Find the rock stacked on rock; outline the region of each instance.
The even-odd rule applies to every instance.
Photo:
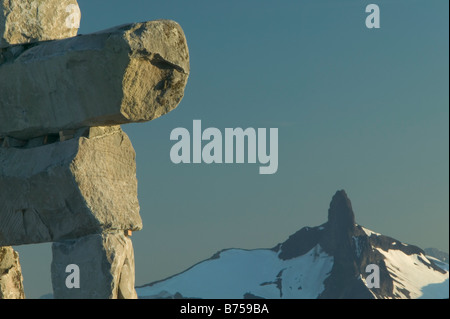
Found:
[[[175,21],[161,20],[125,25],[92,34],[76,36],[80,15],[77,0],[0,0],[0,246],[53,242],[52,282],[55,298],[136,298],[134,287],[134,255],[129,233],[142,229],[137,192],[135,153],[130,140],[118,125],[150,121],[176,108],[182,99],[189,74],[189,53],[183,30]],[[67,289],[65,282],[67,264],[79,265],[82,280],[80,288]]]
[[[137,187],[135,153],[129,138],[119,127],[115,126],[107,129],[100,128],[79,130],[73,139],[30,148],[0,148],[0,202],[2,203],[0,217],[0,245],[16,245],[49,242],[79,237],[108,230],[125,229],[137,231],[143,227],[139,212],[139,205],[137,197]],[[96,135],[93,130],[101,134]]]

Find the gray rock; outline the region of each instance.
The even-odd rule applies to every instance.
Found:
[[[139,214],[135,158],[135,152],[127,135],[118,127],[105,127],[77,131],[76,135],[83,131],[83,136],[32,148],[0,148],[0,246],[48,242],[74,238],[113,229],[130,230],[136,231],[142,229],[142,221]]]
[[[185,37],[182,29],[176,22],[165,20],[154,21],[121,26],[97,33],[61,40],[9,48],[3,51],[0,58],[0,137],[10,136],[19,139],[26,140],[43,135],[88,126],[106,126],[137,122],[149,121],[165,114],[175,108],[182,99],[189,72],[189,55]]]
[[[0,247],[0,299],[24,299],[25,297],[23,285],[23,280],[19,258],[19,254],[10,247]]]
[[[134,254],[131,239],[125,236],[123,232],[113,232],[111,233],[95,234],[87,236],[74,240],[69,240],[53,243],[52,247],[53,257],[51,268],[52,272],[52,282],[55,299],[136,299],[137,295],[134,287],[135,281],[135,277]],[[73,287],[67,287],[66,283],[68,276],[74,274],[70,271],[66,272],[67,265],[77,265],[79,270],[79,288]],[[73,278],[69,278],[70,283]]]
[[[78,4],[76,0],[0,0],[0,49],[10,45],[49,40],[61,39],[76,36],[80,24],[81,14]]]

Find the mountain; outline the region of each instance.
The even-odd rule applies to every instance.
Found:
[[[449,298],[449,279],[448,264],[426,254],[423,250],[418,247],[403,243],[393,238],[374,232],[355,223],[355,217],[350,200],[343,189],[333,196],[328,212],[328,222],[316,227],[305,227],[289,237],[286,241],[270,249],[257,249],[253,250],[235,249],[222,250],[210,258],[195,265],[181,273],[160,281],[136,288],[139,298],[196,298],[219,299],[263,298],[275,299],[279,298],[312,299],[318,298],[369,299],[402,298]]]
[[[435,258],[445,263],[449,263],[449,254],[438,249],[434,248],[425,248],[424,250],[426,254]]]

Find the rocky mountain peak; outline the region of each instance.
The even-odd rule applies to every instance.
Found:
[[[350,200],[344,190],[339,190],[332,198],[328,212],[328,221],[316,227],[304,227],[292,235],[285,241],[268,250],[261,249],[253,250],[227,249],[221,251],[208,260],[201,263],[202,271],[194,266],[182,273],[138,288],[138,294],[144,298],[175,298],[182,296],[186,298],[211,298],[211,294],[204,291],[224,293],[230,287],[240,287],[239,293],[229,292],[227,298],[303,298],[333,299],[416,298],[425,296],[429,298],[448,298],[448,264],[441,262],[441,266],[435,264],[420,247],[403,243],[398,240],[372,231],[360,225],[355,224],[355,218]],[[379,280],[377,286],[368,285],[377,276]],[[255,284],[254,277],[259,276],[259,283]],[[245,282],[244,278],[252,278],[252,282]],[[202,287],[194,293],[192,287]],[[233,271],[229,270],[229,264],[233,264]],[[313,288],[319,282],[320,289]],[[234,280],[235,284],[230,285],[230,280]],[[204,287],[198,283],[203,282]],[[222,280],[226,274],[226,280]]]
[[[345,190],[340,190],[335,193],[332,199],[328,212],[328,221],[329,227],[336,228],[340,230],[350,230],[354,228],[355,222],[355,218],[351,202],[346,193]]]

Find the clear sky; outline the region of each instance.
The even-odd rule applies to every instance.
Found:
[[[78,0],[82,13],[80,33],[85,34],[123,24],[164,18],[177,21],[185,31],[191,56],[191,72],[184,98],[178,108],[155,121],[122,127],[131,139],[137,154],[137,173],[143,230],[133,235],[136,263],[136,284],[141,285],[173,275],[225,248],[236,247],[249,249],[274,246],[302,227],[318,225],[326,221],[329,203],[336,190],[344,188],[352,201],[357,223],[373,230],[423,248],[435,247],[448,252],[449,234],[449,84],[448,1],[444,0],[358,0],[288,1],[246,0],[208,1]],[[275,175],[258,175],[258,164],[173,164],[168,155],[174,142],[168,138],[175,127],[184,127],[191,131],[193,119],[201,119],[203,127],[232,128],[279,128],[279,169]],[[19,247],[27,296],[33,299],[51,291],[50,269],[51,255],[50,244]],[[365,8],[368,3],[377,3],[381,11],[381,29],[367,29]]]

